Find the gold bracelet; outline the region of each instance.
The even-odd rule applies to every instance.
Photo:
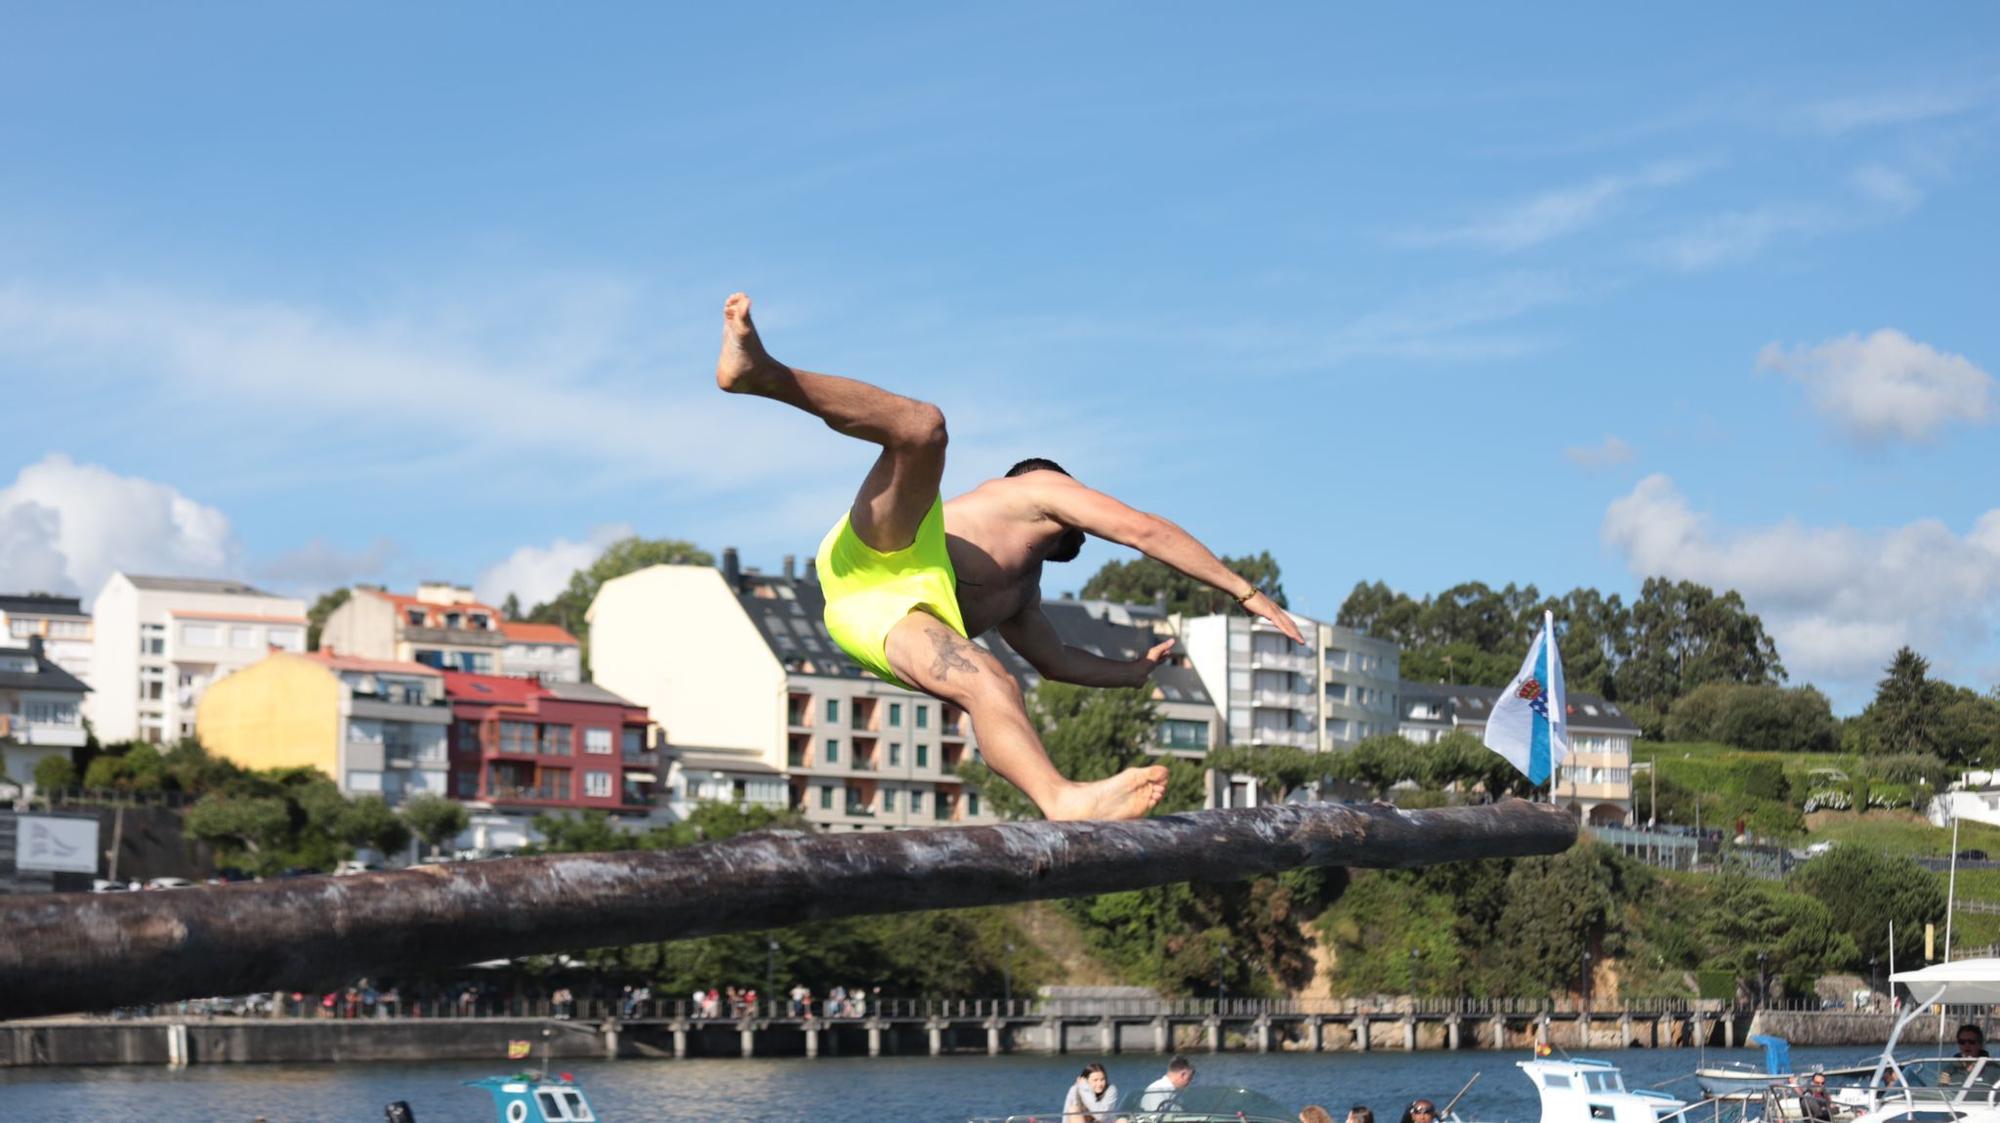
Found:
[[[1235,598],[1239,605],[1246,605],[1250,600],[1254,598],[1262,591],[1253,585],[1247,592]]]

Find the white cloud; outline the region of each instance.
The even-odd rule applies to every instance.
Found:
[[[1994,378],[1962,355],[1943,352],[1886,327],[1864,337],[1852,334],[1809,347],[1785,349],[1772,342],[1759,353],[1758,368],[1778,372],[1802,386],[1815,409],[1857,441],[1874,444],[1890,440],[1926,441],[1952,423],[1981,424],[1994,412]]]
[[[1753,258],[1783,235],[1814,235],[1838,225],[1836,218],[1824,208],[1810,205],[1774,204],[1743,210],[1717,213],[1702,217],[1673,234],[1653,241],[1646,255],[1658,263],[1684,271],[1696,271]]]
[[[92,597],[112,572],[186,576],[222,576],[239,572],[240,549],[222,512],[188,498],[170,486],[137,477],[122,476],[98,465],[79,464],[59,452],[21,469],[13,483],[0,492],[0,588],[42,588]]]
[[[1925,192],[1909,175],[1879,163],[1870,163],[1857,168],[1850,176],[1850,182],[1862,196],[1899,212],[1906,212],[1915,208],[1923,200]]]
[[[634,528],[625,524],[610,524],[593,528],[584,541],[557,539],[545,546],[523,546],[501,561],[483,570],[474,582],[475,593],[485,602],[498,605],[510,593],[516,594],[524,611],[551,599],[566,587],[572,574],[594,562],[609,545],[634,533]]]
[[[1918,123],[1957,115],[1978,107],[1981,99],[1975,91],[1929,89],[1880,91],[1825,100],[1806,106],[1802,115],[1807,125],[1821,132],[1834,135],[1870,128]]]
[[[1896,648],[1908,643],[1938,663],[1942,674],[1989,659],[1993,622],[2000,617],[2000,507],[1985,513],[1963,537],[1938,520],[1926,519],[1879,531],[1844,526],[1812,527],[1789,520],[1770,526],[1725,531],[1690,506],[1669,477],[1655,473],[1607,507],[1600,535],[1638,577],[1661,575],[1739,591],[1770,630],[1795,681],[1815,681],[1859,702]]]
[[[1508,206],[1491,215],[1456,226],[1408,232],[1401,240],[1414,246],[1469,245],[1502,251],[1520,250],[1579,231],[1607,217],[1623,199],[1636,192],[1667,187],[1687,181],[1707,169],[1703,162],[1684,160],[1659,163],[1632,173],[1600,176],[1586,182],[1539,193]]]
[[[0,284],[0,351],[46,372],[109,372],[122,383],[153,382],[174,399],[223,403],[245,436],[292,428],[315,450],[342,439],[363,443],[368,455],[406,459],[416,447],[516,467],[529,457],[590,466],[607,475],[734,486],[808,467],[812,451],[783,410],[751,408],[716,391],[710,372],[720,331],[719,298],[679,323],[665,327],[645,321],[622,288],[581,282],[429,307],[414,299],[374,318],[341,318],[311,307],[204,299],[133,287],[64,292],[36,286]],[[357,470],[351,459],[340,459],[343,474]],[[658,353],[671,340],[676,353]]]
[[[1629,463],[1635,458],[1636,452],[1630,444],[1617,436],[1608,434],[1596,445],[1567,447],[1564,454],[1573,463],[1588,470],[1601,470]]]

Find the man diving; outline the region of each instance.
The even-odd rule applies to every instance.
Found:
[[[751,320],[751,300],[741,292],[728,298],[716,381],[724,391],[769,397],[811,413],[836,431],[882,446],[852,506],[822,541],[817,558],[828,630],[843,650],[880,678],[960,706],[969,715],[986,764],[1022,790],[1050,820],[1140,818],[1163,797],[1168,775],[1162,766],[1134,768],[1100,781],[1078,783],[1061,776],[1047,756],[1027,714],[1021,689],[993,655],[969,640],[996,627],[1010,646],[1047,679],[1091,686],[1140,686],[1169,653],[1173,640],[1158,643],[1137,660],[1111,660],[1064,644],[1042,612],[1039,588],[1043,562],[1073,560],[1088,534],[1123,544],[1234,597],[1247,611],[1270,621],[1295,642],[1303,642],[1291,617],[1180,527],[1077,483],[1052,461],[1032,459],[946,503],[939,492],[947,445],[946,419],[938,408],[859,381],[787,367],[768,355]]]

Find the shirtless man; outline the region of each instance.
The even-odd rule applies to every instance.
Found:
[[[1068,781],[1053,767],[1030,721],[1019,686],[994,656],[968,639],[997,627],[1008,644],[1048,679],[1092,686],[1139,686],[1166,657],[1174,641],[1161,642],[1136,661],[1110,660],[1064,644],[1041,611],[1039,587],[1043,561],[1072,561],[1088,534],[1129,546],[1225,593],[1299,643],[1301,635],[1290,617],[1180,527],[1075,482],[1050,460],[1030,460],[946,504],[939,493],[948,437],[940,409],[855,380],[786,367],[769,356],[755,331],[746,294],[729,297],[716,381],[724,391],[768,397],[810,412],[836,431],[882,446],[850,510],[822,542],[817,561],[829,631],[843,649],[879,677],[958,705],[970,716],[984,760],[1022,790],[1050,820],[1141,818],[1163,796],[1169,773],[1161,766],[1134,768],[1097,782]]]

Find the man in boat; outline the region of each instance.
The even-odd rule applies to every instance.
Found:
[[[939,493],[947,442],[945,419],[939,408],[855,380],[788,367],[769,356],[752,324],[750,299],[739,292],[728,299],[716,382],[725,391],[768,397],[811,413],[836,431],[882,447],[852,506],[821,543],[816,566],[826,599],[825,623],[841,648],[881,679],[958,705],[971,717],[984,761],[1025,793],[1049,819],[1136,819],[1164,795],[1168,772],[1161,766],[1134,768],[1102,780],[1080,784],[1058,774],[1033,729],[1018,685],[989,652],[970,641],[993,628],[1045,678],[1084,685],[1138,687],[1166,657],[1174,641],[1163,641],[1135,660],[1111,660],[1064,644],[1040,609],[1041,565],[1074,559],[1088,534],[1124,544],[1226,594],[1300,643],[1298,626],[1257,587],[1228,569],[1202,544],[1167,519],[1147,514],[1072,480],[1053,460],[1032,459],[946,503]]]

